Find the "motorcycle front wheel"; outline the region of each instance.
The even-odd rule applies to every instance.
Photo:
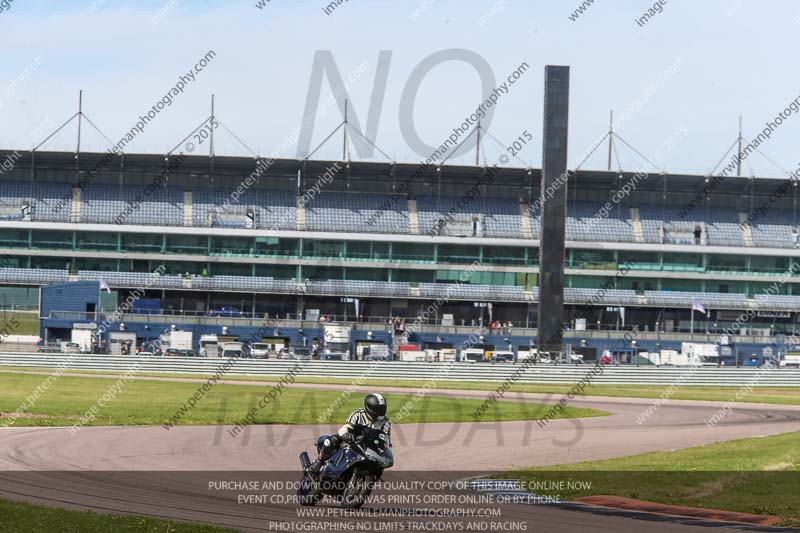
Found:
[[[300,482],[297,492],[299,503],[304,506],[315,506],[321,500],[321,496],[314,480],[309,475],[304,475]]]
[[[366,501],[371,492],[373,484],[375,483],[375,477],[367,472],[359,471],[355,471],[350,478],[342,495],[342,500],[341,504],[344,509],[359,509]]]

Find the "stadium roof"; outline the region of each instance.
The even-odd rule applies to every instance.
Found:
[[[99,165],[102,172],[118,174],[122,169],[125,173],[140,174],[159,174],[164,168],[168,158],[162,154],[125,154],[103,164],[104,153],[28,151],[18,150],[14,168],[75,172],[77,164],[82,173],[87,172]],[[344,163],[349,172],[349,178],[354,184],[381,179],[399,184],[405,182],[434,183],[440,180],[443,184],[472,186],[488,169],[480,166],[452,165],[422,167],[422,163],[402,163],[351,161]],[[630,179],[636,182],[636,191],[665,192],[696,192],[702,188],[708,178],[704,175],[647,173],[643,170],[637,180],[635,172],[623,172],[600,170],[580,170],[570,178],[570,188],[615,190]],[[182,157],[177,174],[201,179],[213,176],[220,179],[228,177],[242,179],[254,171],[257,161],[252,157],[242,157],[195,155],[169,155],[170,162]],[[789,177],[732,177],[717,182],[714,193],[744,195],[752,191],[757,195],[768,195]],[[320,176],[336,163],[343,165],[342,161],[274,159],[265,175],[276,177],[294,178],[301,169],[306,176]],[[498,187],[538,187],[541,177],[541,169],[499,166],[492,184]],[[12,150],[0,150],[0,163],[16,152]]]

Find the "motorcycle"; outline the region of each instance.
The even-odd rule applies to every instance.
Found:
[[[383,431],[367,426],[356,426],[353,430],[354,438],[353,442],[337,450],[324,464],[317,475],[312,477],[306,471],[311,462],[308,453],[304,450],[300,455],[300,462],[304,472],[297,493],[300,504],[306,506],[314,506],[326,495],[341,499],[341,506],[346,509],[358,509],[365,503],[371,492],[374,485],[381,477],[384,469],[392,467],[394,460],[388,437]],[[317,442],[317,452],[321,449],[326,436],[321,436]]]

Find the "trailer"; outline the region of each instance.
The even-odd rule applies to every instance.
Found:
[[[193,333],[190,331],[172,331],[170,334],[170,349],[189,350],[193,349]]]
[[[78,344],[80,353],[92,353],[93,349],[95,324],[75,324],[71,332],[71,343]]]
[[[199,345],[199,356],[204,357],[217,357],[220,355],[219,350],[219,342],[217,334],[205,334],[200,336]]]
[[[109,353],[112,355],[132,355],[135,351],[137,338],[135,333],[126,331],[114,331],[109,333]]]
[[[800,368],[800,351],[787,351],[784,355],[780,362],[780,367],[795,368]]]

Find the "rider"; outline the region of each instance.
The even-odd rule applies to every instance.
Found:
[[[364,426],[369,426],[382,431],[386,433],[390,446],[391,442],[390,434],[391,424],[386,417],[387,403],[382,394],[372,393],[365,396],[363,409],[358,409],[349,415],[346,422],[335,435],[324,436],[319,439],[322,443],[319,449],[319,457],[307,467],[307,472],[314,474],[318,473],[324,462],[332,456],[334,452],[338,450],[342,442],[352,443],[355,437],[353,431],[357,425]]]

